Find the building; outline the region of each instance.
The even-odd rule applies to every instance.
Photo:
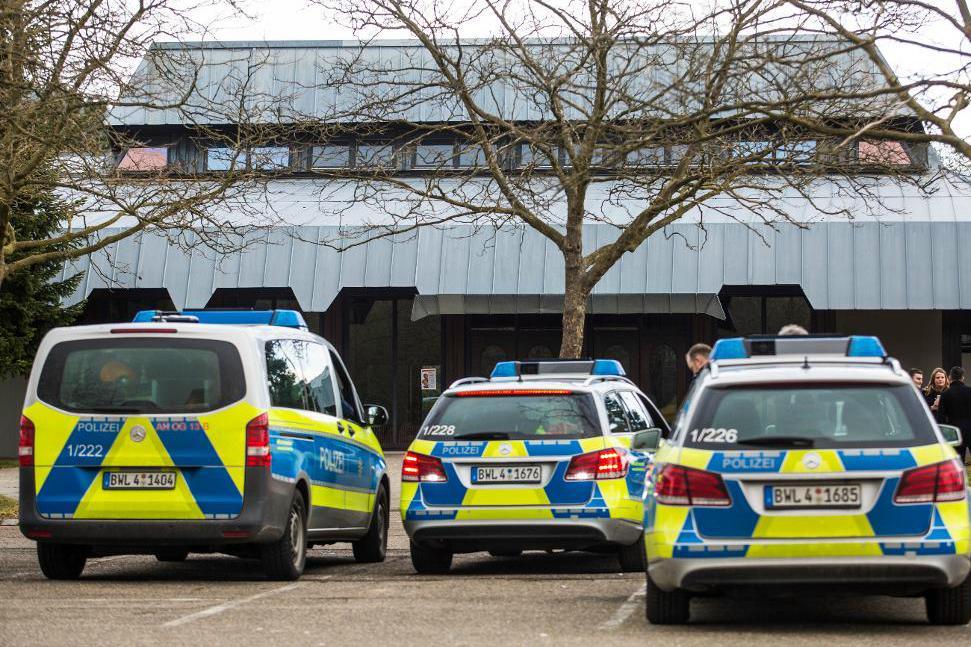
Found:
[[[74,299],[88,299],[82,323],[126,321],[140,308],[298,308],[313,329],[334,343],[344,356],[364,400],[387,406],[393,420],[382,436],[386,447],[404,447],[414,436],[430,404],[443,387],[458,377],[487,374],[500,359],[554,357],[559,350],[564,261],[552,243],[531,229],[460,224],[398,235],[340,252],[320,244],[338,232],[338,225],[320,212],[320,186],[327,181],[312,173],[316,165],[359,165],[392,143],[369,136],[324,143],[297,140],[260,148],[259,152],[277,172],[268,195],[292,223],[254,232],[246,248],[221,256],[190,239],[177,244],[152,231],[130,238],[65,268],[65,274],[85,273]],[[938,177],[931,192],[877,176],[867,178],[870,193],[881,197],[879,208],[853,219],[831,214],[860,203],[835,180],[820,178],[809,197],[795,192],[781,200],[795,224],[765,224],[724,198],[713,216],[696,210],[622,259],[595,288],[587,321],[586,355],[619,359],[631,377],[670,415],[684,394],[688,378],[683,358],[689,345],[729,335],[773,333],[786,323],[799,323],[812,331],[877,334],[905,366],[932,367],[962,364],[971,350],[971,264],[962,261],[962,251],[971,247],[971,185],[958,177]],[[113,115],[111,126],[137,135],[146,146],[118,153],[121,170],[179,164],[215,174],[225,167],[224,148],[210,146],[173,114],[133,110]],[[253,55],[272,62],[264,81],[278,93],[306,78],[322,51],[345,46],[334,41],[161,46],[206,56],[210,77]],[[22,383],[13,380],[0,388],[5,414],[0,455],[12,454]],[[391,158],[403,177],[421,173],[421,150]],[[901,145],[898,151],[929,176],[934,159]],[[349,195],[341,226],[371,218]],[[618,234],[612,224],[587,224],[590,240],[605,240]],[[390,49],[414,46],[398,42],[382,45]]]

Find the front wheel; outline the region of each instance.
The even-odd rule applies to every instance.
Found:
[[[444,574],[449,571],[453,557],[453,553],[443,550],[437,550],[430,548],[411,542],[410,549],[411,559],[413,566],[417,573],[422,574]]]
[[[85,567],[87,558],[87,548],[80,546],[40,542],[37,545],[38,562],[43,573],[48,579],[57,580],[75,580],[79,578]]]
[[[389,497],[387,489],[382,485],[378,492],[375,505],[367,534],[361,539],[352,543],[353,552],[355,559],[358,563],[377,563],[385,560],[387,550],[389,519]]]
[[[621,546],[618,551],[617,556],[622,572],[644,572],[646,567],[646,558],[643,531],[636,542],[628,546]]]
[[[926,610],[929,622],[936,625],[967,625],[971,619],[971,574],[963,581],[963,583],[953,588],[938,589],[928,592],[925,597]]]
[[[690,609],[690,595],[684,590],[676,590],[668,592],[661,589],[651,580],[650,575],[647,575],[646,584],[646,618],[651,624],[664,625],[684,624],[688,622]]]
[[[306,560],[306,510],[304,500],[300,491],[296,491],[293,497],[283,534],[279,540],[261,546],[261,560],[264,571],[270,579],[288,581],[297,579],[302,575]]]

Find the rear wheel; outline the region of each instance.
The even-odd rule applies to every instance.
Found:
[[[646,618],[652,624],[662,625],[685,624],[689,620],[690,602],[690,595],[684,590],[676,590],[669,592],[660,590],[647,574],[646,583]]]
[[[389,518],[389,496],[386,488],[382,485],[379,489],[367,534],[361,539],[352,543],[353,553],[356,561],[360,563],[369,563],[384,562],[386,555],[387,549]]]
[[[74,580],[79,578],[85,566],[87,558],[87,548],[79,546],[39,542],[37,546],[38,562],[43,573],[48,579],[57,580]]]
[[[167,549],[156,552],[155,555],[156,559],[161,562],[181,562],[186,560],[189,554],[189,550],[175,549]]]
[[[306,556],[306,510],[304,500],[300,491],[295,491],[290,508],[284,532],[280,539],[275,542],[261,546],[261,560],[263,568],[269,578],[276,580],[297,580],[302,574],[305,566]]]
[[[452,552],[430,548],[411,542],[410,549],[411,559],[414,569],[420,574],[444,574],[448,572],[450,568],[453,556]]]
[[[927,616],[931,624],[940,625],[965,625],[971,621],[971,574],[959,586],[952,588],[938,589],[928,592],[925,597]]]
[[[636,542],[628,546],[621,546],[618,551],[618,561],[623,572],[644,572],[646,565],[646,559],[643,532],[642,532]]]

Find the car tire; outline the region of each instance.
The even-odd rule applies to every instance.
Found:
[[[43,542],[38,542],[37,547],[38,560],[42,572],[48,579],[57,580],[75,580],[79,578],[84,569],[87,558],[87,547]]]
[[[965,625],[971,622],[971,574],[958,587],[936,589],[929,592],[925,595],[926,612],[930,623],[936,625]]]
[[[506,558],[519,557],[524,552],[521,550],[488,550],[489,555],[493,557]]]
[[[636,541],[631,545],[619,547],[617,554],[620,567],[623,572],[644,572],[646,567],[646,560],[643,531]]]
[[[158,551],[154,554],[158,562],[181,562],[186,560],[189,554],[189,550],[175,549],[168,549],[164,550]]]
[[[300,491],[295,491],[288,513],[283,535],[277,541],[260,546],[262,567],[269,579],[284,581],[296,580],[302,575],[306,560],[306,509],[303,497]]]
[[[355,559],[358,563],[376,563],[385,561],[387,550],[389,519],[389,495],[386,487],[382,485],[378,491],[375,505],[367,534],[361,539],[352,543],[353,552]]]
[[[430,548],[411,542],[410,547],[411,560],[414,568],[418,574],[446,574],[450,569],[453,556],[452,552]]]
[[[688,622],[690,613],[690,595],[685,591],[677,589],[669,592],[661,590],[651,579],[649,574],[646,579],[646,601],[645,608],[647,621],[656,625],[667,625],[684,624]]]

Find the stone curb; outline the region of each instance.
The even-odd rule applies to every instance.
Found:
[[[18,526],[19,524],[18,519],[2,519],[0,522],[0,526]]]

